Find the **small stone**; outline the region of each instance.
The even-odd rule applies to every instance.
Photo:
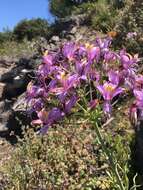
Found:
[[[3,83],[0,83],[0,99],[3,97],[5,88],[7,86]]]
[[[58,36],[53,36],[50,41],[53,42],[59,42],[60,40]]]
[[[17,76],[13,79],[15,80],[19,80],[20,78],[20,76]]]
[[[26,69],[24,69],[20,72],[25,73],[29,73],[30,71]]]
[[[0,134],[3,133],[3,134],[8,132],[9,131],[8,124],[9,120],[12,115],[12,112],[10,111],[9,111],[2,113],[0,116]]]
[[[77,31],[77,27],[73,27],[71,31],[70,32],[71,34],[75,34]]]

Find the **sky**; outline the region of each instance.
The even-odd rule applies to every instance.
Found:
[[[3,31],[3,28],[7,28],[7,27],[12,30],[15,25],[21,20],[26,18],[27,19],[36,18],[38,17],[46,19],[50,22],[52,22],[53,18],[51,15],[48,10],[48,0],[0,0],[0,31]]]

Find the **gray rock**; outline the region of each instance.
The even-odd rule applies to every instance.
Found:
[[[77,41],[84,39],[83,37],[84,36],[79,33],[76,33],[75,37]]]
[[[26,112],[27,108],[27,105],[25,97],[26,97],[25,93],[21,94],[23,95],[20,95],[13,105],[12,108],[13,111],[16,112],[20,111],[25,112]]]
[[[5,102],[4,101],[0,101],[0,113],[1,115],[4,111],[5,109]]]
[[[31,120],[30,119],[27,115],[27,105],[25,99],[25,93],[24,93],[18,97],[14,103],[11,101],[5,100],[0,102],[0,136],[4,136],[8,134],[12,131],[20,132],[23,126],[30,125]]]
[[[60,40],[61,39],[57,36],[53,36],[50,40],[50,42],[59,42]]]
[[[77,27],[73,27],[70,32],[71,34],[75,34],[77,31]]]
[[[0,98],[1,100],[4,94],[4,89],[5,91],[6,84],[0,82]]]
[[[55,50],[56,46],[55,44],[51,43],[50,44],[50,50],[53,50],[51,51]]]
[[[32,76],[34,72],[33,69],[27,69],[27,67],[32,67],[28,65],[29,63],[28,61],[28,63],[24,65],[25,64],[21,65],[21,63],[2,75],[1,74],[0,83],[0,99],[1,97],[5,98],[14,97],[19,95],[25,91],[26,89],[26,87],[30,80],[31,80],[29,76],[31,75]]]
[[[13,113],[10,109],[9,111],[3,112],[0,116],[0,136],[1,134],[5,135],[3,134],[8,134],[10,129],[10,125],[13,123],[9,122],[11,117],[13,116]]]
[[[29,81],[27,77],[25,75],[23,76],[18,76],[14,78],[11,80],[13,82],[5,83],[5,86],[3,92],[3,98],[9,98],[16,97],[22,93],[26,90],[26,87]]]

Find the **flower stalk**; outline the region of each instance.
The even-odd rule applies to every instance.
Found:
[[[110,167],[115,176],[117,184],[119,185],[120,189],[121,190],[126,190],[126,188],[125,188],[120,175],[116,166],[116,164],[115,164],[111,154],[110,153],[109,149],[106,147],[104,137],[103,139],[101,132],[100,134],[100,130],[97,122],[94,122],[95,131],[97,136],[98,141],[102,148],[103,152],[107,158],[110,165]]]

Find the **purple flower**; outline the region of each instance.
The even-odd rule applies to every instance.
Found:
[[[98,47],[92,46],[88,48],[87,51],[88,55],[88,59],[91,61],[94,59],[96,59],[97,63],[99,61],[100,55],[100,48]]]
[[[40,77],[41,79],[46,78],[50,75],[51,75],[59,70],[59,67],[52,65],[52,66],[48,64],[41,64],[38,69],[37,73],[37,77]]]
[[[77,99],[77,96],[73,95],[69,100],[65,102],[64,109],[65,113],[69,114],[71,110],[75,105],[77,101],[78,97]]]
[[[75,64],[75,70],[77,74],[78,74],[80,79],[85,80],[87,80],[87,68],[88,62],[85,60],[81,60],[83,61],[77,61]]]
[[[112,109],[111,102],[109,101],[105,101],[103,105],[103,109],[105,114],[107,114],[110,118],[110,116]]]
[[[53,109],[49,112],[44,109],[43,109],[37,114],[38,118],[37,120],[33,120],[32,123],[32,124],[37,125],[42,125],[43,127],[43,129],[41,129],[42,134],[45,130],[45,134],[50,125],[52,125],[52,124],[57,122],[61,119],[62,119],[64,115],[64,111],[63,113],[59,108],[53,107],[55,108],[51,108]]]
[[[124,79],[124,84],[125,88],[129,91],[134,89],[134,86],[135,82],[134,78],[129,77]]]
[[[139,108],[143,108],[143,89],[141,90],[134,90],[133,92],[136,99],[136,104]]]
[[[118,86],[119,85],[120,77],[119,71],[115,71],[111,70],[108,72],[108,77],[110,82],[113,84],[117,85]]]
[[[48,133],[47,132],[50,126],[47,124],[48,125],[44,125],[38,132],[38,134],[44,135]]]
[[[95,109],[99,102],[99,100],[97,99],[93,99],[95,100],[91,100],[89,103],[89,106],[91,109]]]
[[[63,113],[59,108],[53,107],[55,108],[51,108],[53,109],[49,112],[48,117],[48,124],[52,124],[60,120],[60,118],[61,120],[64,115],[64,111]]]
[[[104,112],[110,114],[111,110],[111,101],[114,97],[123,92],[123,89],[120,87],[116,87],[118,86],[110,82],[106,82],[102,85],[97,85],[97,89],[99,90],[103,97],[105,101],[103,107]]]
[[[50,65],[54,64],[53,63],[53,56],[49,54],[45,56],[43,56],[43,63]]]
[[[137,32],[130,32],[128,33],[127,34],[127,39],[129,39],[133,38],[137,36]]]
[[[88,73],[91,80],[94,81],[98,82],[100,79],[100,73],[94,69],[90,69]]]
[[[136,67],[138,60],[139,62],[138,55],[136,55],[133,57],[129,54],[127,54],[123,49],[120,53],[120,59],[122,66],[122,80],[124,80],[126,86],[130,88],[128,89],[133,89],[135,84],[136,71]]]
[[[109,51],[109,47],[111,43],[112,39],[113,38],[100,39],[102,38],[97,38],[96,40],[96,44],[99,48],[100,47],[101,50],[103,54]]]
[[[138,77],[136,74],[134,84],[134,88],[138,89],[142,89],[143,87],[143,76],[142,75],[138,75]]]
[[[67,76],[69,75],[63,76],[58,76],[59,81],[60,85],[61,86],[58,86],[52,89],[50,89],[50,92],[55,93],[57,95],[58,95],[59,98],[62,103],[66,97],[68,93],[68,92],[72,90],[72,88],[76,88],[79,82],[79,78],[77,74],[72,74],[74,75],[71,75]]]
[[[139,61],[138,54],[137,54],[133,57],[129,54],[128,54],[123,50],[121,51],[120,52],[120,60],[122,65],[124,69],[128,69],[127,70],[132,68],[135,67],[137,62]]]
[[[44,108],[44,103],[41,98],[37,98],[39,99],[34,99],[36,100],[32,103],[34,103],[32,107],[33,107],[33,110],[37,112],[38,111],[42,110],[43,106]]]
[[[43,109],[37,113],[38,119],[32,121],[32,124],[37,125],[42,125],[40,124],[44,125],[48,123],[48,111],[47,111],[44,109]]]
[[[75,52],[77,49],[77,47],[75,43],[71,42],[67,43],[63,46],[63,55],[70,60],[72,60],[74,57]]]
[[[104,58],[105,62],[108,62],[116,60],[117,56],[116,56],[115,52],[109,51],[105,53]]]
[[[47,95],[46,91],[45,90],[45,89],[38,85],[37,86],[32,84],[33,83],[29,83],[27,87],[27,93],[26,91],[27,99],[30,100],[32,98],[36,98],[41,96],[46,97]]]
[[[38,87],[34,85],[30,82],[27,87],[27,92],[26,93],[28,98],[32,98],[36,97],[36,93],[38,89]]]
[[[47,133],[48,128],[53,124],[57,122],[63,118],[65,114],[58,108],[54,107],[48,114],[47,116],[47,113],[43,113],[41,114],[41,119],[43,119],[42,124],[43,122],[43,127],[41,128],[40,133],[43,134]],[[40,118],[40,115],[38,115],[39,116]]]
[[[80,46],[80,50],[79,48],[80,53],[84,54],[82,53],[86,54],[89,62],[94,61],[92,60],[96,59],[97,63],[100,57],[100,48],[99,47],[94,45],[95,44],[86,43],[85,46]]]
[[[97,89],[99,90],[102,95],[104,99],[105,100],[109,101],[113,99],[114,97],[123,92],[123,88],[119,87],[116,87],[118,86],[110,82],[106,82],[102,85],[97,85]]]

